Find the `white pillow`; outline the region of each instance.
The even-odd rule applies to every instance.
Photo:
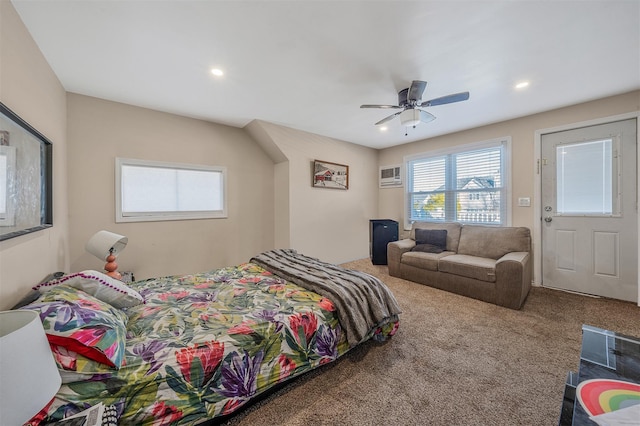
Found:
[[[122,308],[135,306],[144,303],[144,299],[140,294],[123,283],[100,272],[93,270],[86,270],[81,272],[69,274],[58,279],[36,285],[33,289],[44,292],[58,285],[67,285],[79,289],[116,308]]]

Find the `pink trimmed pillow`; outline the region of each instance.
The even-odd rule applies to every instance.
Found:
[[[125,362],[126,326],[128,319],[127,314],[110,304],[90,295],[84,291],[65,285],[59,285],[42,294],[36,301],[21,308],[38,311],[48,340],[51,345],[63,346],[69,351],[75,352],[85,357],[114,368],[119,369]]]
[[[139,293],[132,289],[122,282],[97,271],[91,270],[85,270],[85,271],[69,274],[58,279],[36,285],[33,289],[41,292],[45,292],[59,285],[67,285],[83,291],[102,301],[107,303],[117,308],[123,308],[135,306],[144,303],[144,299]]]

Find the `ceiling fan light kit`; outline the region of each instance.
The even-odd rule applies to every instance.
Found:
[[[416,126],[420,121],[420,110],[416,109],[408,109],[401,112],[400,117],[401,123],[403,126],[410,127]]]
[[[437,117],[425,111],[415,108],[410,109],[406,109],[400,113],[400,120],[402,125],[406,127],[414,127],[420,123],[427,123],[432,121]]]
[[[421,98],[427,84],[426,81],[414,80],[409,88],[405,88],[398,93],[398,101],[399,105],[361,105],[361,108],[400,109],[402,110],[384,118],[374,125],[379,125],[387,122],[400,115],[401,124],[406,127],[414,127],[421,122],[426,123],[433,121],[436,117],[428,112],[418,108],[434,106],[457,102],[464,101],[469,99],[469,92],[462,92],[441,97],[422,102]]]

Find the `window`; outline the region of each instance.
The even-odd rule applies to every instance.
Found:
[[[226,167],[155,162],[143,160],[116,158],[116,222],[175,220],[213,218],[227,218],[226,199]]]
[[[452,150],[420,154],[405,159],[407,174],[406,213],[406,229],[415,221],[456,221],[464,223],[495,225],[508,225],[509,194],[507,184],[509,182],[508,169],[510,139],[506,138],[487,142],[469,145]]]
[[[617,182],[619,156],[614,155],[614,139],[599,140],[565,144],[556,146],[557,184],[556,190],[557,196],[556,212],[561,215],[621,215],[617,187]]]

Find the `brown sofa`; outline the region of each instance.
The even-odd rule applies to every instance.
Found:
[[[532,266],[530,230],[525,227],[504,227],[465,225],[455,222],[438,223],[426,222],[415,222],[412,227],[410,238],[389,243],[387,247],[388,266],[390,275],[513,309],[520,309],[530,290],[532,279]],[[447,230],[445,251],[438,253],[411,251],[416,245],[416,229]]]

